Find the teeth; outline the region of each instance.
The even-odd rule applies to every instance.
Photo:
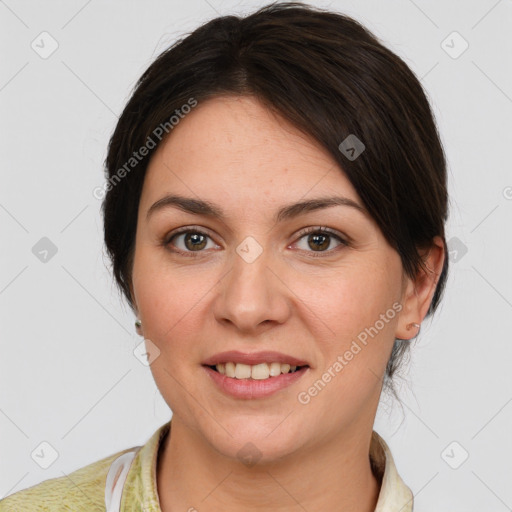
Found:
[[[235,364],[231,362],[229,362],[225,364],[225,372],[226,376],[234,378],[235,376]]]
[[[251,378],[257,380],[263,380],[272,377],[278,376],[282,373],[284,374],[296,371],[298,367],[289,365],[288,363],[282,364],[277,362],[267,363],[262,363],[255,365],[249,365],[241,363],[225,362],[216,365],[216,368],[219,373],[231,378],[244,379]]]
[[[269,366],[265,363],[260,363],[262,364],[255,365],[251,367],[251,375],[252,379],[261,380],[266,379],[269,377],[270,373]]]
[[[235,378],[240,379],[246,379],[250,377],[251,377],[251,366],[244,364],[236,364],[235,367]]]
[[[277,362],[275,362],[270,364],[270,376],[272,377],[279,376],[281,373],[281,364]]]

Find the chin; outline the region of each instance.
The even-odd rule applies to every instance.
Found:
[[[283,421],[283,417],[276,418],[260,417],[247,417],[237,418],[222,424],[231,435],[230,435],[221,427],[214,429],[216,434],[208,440],[216,451],[229,458],[238,460],[248,466],[258,464],[273,463],[294,453],[303,442],[304,429]],[[208,431],[212,432],[211,426]]]

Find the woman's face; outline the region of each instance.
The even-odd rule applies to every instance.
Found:
[[[134,298],[150,353],[159,353],[150,366],[157,385],[175,418],[217,451],[232,458],[250,450],[268,461],[331,441],[337,436],[362,436],[361,432],[371,432],[386,366],[397,330],[402,297],[406,285],[399,256],[387,243],[374,221],[361,209],[341,204],[320,205],[327,198],[344,198],[362,206],[361,200],[334,160],[320,146],[249,97],[223,97],[199,103],[175,128],[151,159],[146,175],[139,208],[132,282]],[[228,377],[206,366],[218,354],[234,350],[240,354],[220,355],[218,363],[252,362],[259,367],[225,365],[239,377],[250,374],[259,377],[251,380]],[[286,361],[303,368],[296,373],[265,377],[266,372],[286,372]],[[149,209],[168,195],[184,199],[181,208],[176,202]],[[303,207],[291,205],[315,200],[319,203]]]

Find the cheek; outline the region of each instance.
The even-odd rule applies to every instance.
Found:
[[[333,272],[311,276],[304,273],[296,279],[293,289],[299,298],[312,312],[319,323],[323,323],[325,332],[330,334],[332,340],[342,340],[354,336],[377,321],[380,314],[385,312],[393,303],[393,290],[390,286],[384,273],[380,274],[363,266],[345,266]]]
[[[158,279],[147,279],[140,285],[141,307],[141,315],[150,329],[151,336],[157,345],[166,345],[168,341],[180,335],[194,316],[194,305],[200,300],[200,296],[194,289],[191,283],[185,284],[176,275]]]
[[[392,346],[396,313],[392,306],[394,301],[393,288],[387,286],[387,274],[354,267],[324,278],[312,280],[303,277],[297,284],[297,296],[304,300],[303,313],[311,319],[309,326],[315,335],[317,353],[321,354],[318,367],[301,388],[300,403],[308,402],[304,410],[314,417],[321,418],[325,425],[337,425],[348,424],[358,414],[363,412],[369,403],[375,404],[380,394],[382,379]]]
[[[199,315],[204,315],[204,306],[209,300],[218,278],[208,270],[191,272],[190,267],[184,266],[180,268],[175,265],[171,267],[155,249],[149,250],[141,249],[134,259],[134,287],[140,314],[147,326],[144,335],[157,345],[162,352],[180,350],[181,345],[185,351],[187,340],[196,336],[199,328]]]
[[[205,271],[200,275],[184,268],[170,267],[157,254],[153,251],[140,251],[134,262],[134,287],[144,328],[144,336],[158,347],[159,355],[151,364],[150,369],[156,384],[165,401],[174,412],[180,412],[182,416],[193,417],[194,402],[189,401],[183,390],[188,389],[195,397],[200,395],[194,388],[193,370],[201,357],[199,344],[195,343],[210,295],[208,291],[215,285],[216,280]]]
[[[361,265],[344,268],[323,278],[317,274],[314,279],[306,276],[297,281],[294,290],[303,303],[303,317],[310,317],[310,327],[316,336],[317,350],[321,355],[317,378],[325,372],[336,375],[329,387],[331,391],[343,389],[344,400],[347,400],[346,390],[350,390],[350,397],[357,402],[374,392],[374,387],[383,374],[393,343],[397,314],[393,306],[398,293],[396,287],[390,280],[391,268],[380,271]]]

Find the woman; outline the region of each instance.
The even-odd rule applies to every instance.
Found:
[[[398,474],[388,445],[372,428],[383,388],[394,392],[392,379],[425,317],[433,314],[442,296],[448,269],[444,225],[447,218],[446,164],[434,119],[423,89],[407,65],[357,22],[345,16],[296,3],[269,5],[244,18],[229,16],[210,21],[160,55],[139,80],[111,138],[106,164],[108,174],[103,205],[105,239],[116,281],[133,310],[155,382],[173,413],[172,420],[159,428],[145,445],[121,451],[60,478],[48,480],[0,501],[0,510],[143,510],[147,511],[316,510],[402,512],[413,510],[413,493]]]

